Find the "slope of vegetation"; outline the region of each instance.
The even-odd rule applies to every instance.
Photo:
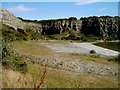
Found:
[[[12,41],[19,40],[23,40],[27,41],[28,40],[33,40],[42,39],[45,37],[43,36],[42,36],[38,33],[32,30],[28,29],[22,29],[18,28],[17,30],[12,27],[2,24],[2,32],[3,38],[4,40],[9,42]]]
[[[22,72],[22,73],[26,73],[27,71],[27,64],[24,59],[23,57],[22,57],[18,54],[12,51],[10,45],[6,42],[3,41],[2,44],[2,64],[5,68],[10,69],[16,70]]]
[[[58,39],[65,40],[76,40],[89,41],[96,40],[96,37],[89,38],[80,33],[80,35],[75,33],[74,30],[69,30],[71,31],[63,33],[60,35],[40,35],[40,34],[33,31],[34,30],[26,29],[22,29],[18,28],[17,30],[12,27],[2,24],[2,34],[2,55],[3,75],[3,88],[33,88],[35,83],[36,84],[38,85],[40,83],[41,77],[44,71],[44,65],[41,65],[40,63],[33,61],[36,58],[30,58],[34,56],[37,57],[41,56],[42,57],[55,57],[56,53],[54,52],[50,49],[46,47],[42,46],[34,45],[32,44],[34,40],[38,42],[37,40],[44,40],[49,39],[60,40]],[[105,76],[93,75],[85,75],[74,73],[56,69],[55,67],[47,67],[47,72],[45,76],[45,78],[44,85],[42,82],[42,87],[49,88],[87,88],[94,87],[92,88],[103,87],[118,87],[117,84],[117,82],[109,77]],[[97,62],[102,61],[104,64],[104,59],[101,60],[101,58],[95,58],[87,56],[82,55],[80,56],[70,55],[62,54],[61,57],[65,57],[67,56],[70,58],[75,58],[79,59],[79,58],[87,60],[92,60]],[[71,18],[68,20],[75,19],[76,21],[76,18]]]
[[[12,48],[15,52],[24,57],[27,64],[27,72],[28,73],[24,74],[14,71],[6,69],[4,70],[3,74],[3,87],[10,88],[10,87],[19,88],[33,88],[35,83],[36,84],[38,85],[45,69],[44,64],[43,66],[40,62],[39,64],[39,59],[42,59],[42,57],[46,57],[50,59],[52,57],[56,58],[56,54],[61,57],[66,58],[66,59],[69,58],[73,59],[73,61],[77,59],[80,59],[84,61],[93,61],[97,63],[100,63],[108,65],[108,64],[113,65],[113,63],[112,62],[108,62],[107,59],[97,57],[97,58],[85,55],[79,54],[72,54],[58,53],[54,52],[50,49],[46,47],[38,45],[33,44],[33,43],[38,42],[43,42],[50,43],[50,41],[46,42],[48,41],[14,41],[16,42],[11,42]],[[106,76],[94,75],[87,74],[77,73],[70,72],[58,69],[55,67],[47,66],[47,73],[46,73],[44,82],[41,87],[48,88],[97,88],[101,87],[103,88],[107,88],[111,87],[112,88],[118,88],[116,80]],[[54,42],[57,43],[57,41]]]

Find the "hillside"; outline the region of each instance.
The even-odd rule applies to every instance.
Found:
[[[59,34],[64,36],[61,37],[57,39],[71,39],[82,40],[84,35],[90,37],[90,36],[95,37],[111,37],[115,39],[118,39],[120,37],[120,33],[119,26],[120,18],[118,17],[103,16],[99,17],[94,17],[96,16],[86,18],[82,18],[79,20],[76,19],[78,18],[72,17],[68,19],[64,19],[50,20],[36,21],[38,20],[31,21],[33,20],[23,20],[25,19],[15,17],[15,16],[6,10],[4,9],[0,9],[0,11],[2,14],[2,20],[0,20],[3,24],[10,26],[16,29],[20,28],[23,29],[30,29],[40,34],[44,35],[54,35]],[[53,37],[53,39],[55,39],[54,36]]]
[[[1,50],[2,48],[2,62],[0,65],[0,69],[3,71],[0,74],[2,78],[0,81],[2,84],[2,88],[118,88],[118,65],[120,57],[115,55],[119,53],[114,51],[103,48],[97,47],[87,41],[91,41],[100,39],[117,40],[119,36],[119,31],[118,27],[119,27],[118,23],[119,17],[95,17],[83,18],[79,20],[73,17],[68,19],[48,20],[39,21],[25,20],[21,18],[18,18],[6,10],[4,9],[0,9],[0,13],[2,13],[2,18],[0,18],[0,27],[2,31]],[[107,57],[102,57],[97,53],[101,53],[109,56]],[[92,50],[92,48],[95,49],[96,50]]]
[[[14,28],[15,29],[19,29],[17,28],[24,29],[31,29],[35,31],[36,32],[41,32],[41,26],[42,25],[33,23],[27,22],[29,23],[24,22],[9,12],[7,10],[0,8],[0,13],[2,14],[2,18],[0,18],[0,21],[4,24]]]

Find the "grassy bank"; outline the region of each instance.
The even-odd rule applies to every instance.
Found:
[[[118,83],[111,78],[104,76],[95,75],[79,74],[63,71],[62,71],[55,69],[51,68],[47,68],[47,74],[46,72],[44,83],[43,82],[42,87],[47,88],[114,88],[118,87],[117,84]],[[44,70],[44,67],[39,66],[41,65],[34,64],[34,65],[32,64],[27,65],[29,66],[29,71],[28,71],[29,73],[25,75],[21,74],[21,73],[10,70],[6,70],[6,68],[3,72],[3,87],[8,88],[34,88],[34,83],[39,84],[40,80],[41,77]]]
[[[57,53],[47,47],[35,44],[33,43],[40,43],[38,42],[45,43],[60,43],[64,44],[69,42],[63,41],[15,41],[10,43],[12,50],[17,53],[24,58],[25,61],[27,65],[27,70],[26,74],[15,71],[11,69],[7,69],[3,68],[3,87],[8,88],[34,88],[34,84],[39,84],[41,78],[45,68],[45,66],[40,64],[40,63],[30,62],[35,60],[35,58],[27,59],[26,57],[42,57],[49,58],[58,56],[62,58],[60,59],[71,59],[76,60],[78,59],[89,62],[94,62],[109,65],[117,64],[112,62],[106,61],[109,59],[98,57],[81,54],[75,53],[66,54],[68,53]],[[41,87],[50,88],[89,88],[100,88],[98,87],[105,88],[114,88],[118,87],[117,85],[117,81],[112,78],[107,76],[93,75],[89,74],[75,73],[62,70],[48,66],[47,69],[47,73],[46,73],[44,82]]]
[[[82,73],[77,73],[73,71],[65,70],[61,68],[58,69],[58,65],[54,66],[54,62],[49,61],[52,60],[56,60],[56,61],[61,59],[66,61],[66,62],[70,60],[75,61],[79,60],[82,61],[98,63],[105,65],[117,65],[117,63],[110,62],[107,58],[103,58],[97,57],[93,55],[89,55],[74,53],[69,53],[71,54],[65,53],[57,53],[55,52],[51,49],[47,47],[36,44],[34,43],[45,43],[58,44],[58,43],[62,44],[66,44],[70,42],[92,42],[97,40],[100,38],[94,37],[90,38],[81,34],[82,35],[76,34],[73,30],[69,30],[71,31],[56,35],[41,35],[29,29],[19,29],[21,28],[16,29],[12,27],[3,24],[2,27],[2,32],[3,40],[2,45],[3,43],[2,52],[2,64],[0,64],[0,69],[2,69],[3,70],[2,77],[3,88],[33,88],[37,85],[42,82],[42,86],[40,87],[49,88],[114,88],[118,87],[117,81],[115,78],[107,76],[97,75]],[[41,64],[40,60],[44,60],[43,61],[47,60],[50,65],[48,66],[47,67],[47,72],[45,75],[44,82],[41,81],[41,79],[45,70],[45,65]],[[59,65],[62,65],[62,62],[60,62]],[[47,41],[50,40],[52,41]]]

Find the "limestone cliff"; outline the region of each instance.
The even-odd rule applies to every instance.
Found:
[[[75,19],[70,19],[72,18],[67,19],[63,19],[51,20],[38,21],[37,23],[33,22],[26,22],[16,17],[12,14],[6,10],[4,9],[0,9],[0,13],[2,13],[2,19],[0,16],[0,20],[2,23],[15,28],[15,29],[19,28],[24,29],[31,29],[41,34],[47,35],[60,34],[67,31],[72,30],[76,32],[74,33],[83,33],[85,35],[93,35],[99,37],[113,37],[120,38],[120,28],[119,30],[120,22],[120,18],[118,17],[100,17],[84,18],[79,20]]]
[[[120,37],[118,36],[119,26],[119,18],[98,18],[94,19],[91,19],[83,20],[82,25],[82,31],[85,35],[90,34],[100,37],[100,36],[103,37]]]
[[[120,18],[116,18],[110,17],[112,18],[87,18],[83,20],[77,20],[69,21],[69,19],[67,20],[58,20],[54,21],[56,20],[46,22],[44,25],[44,23],[42,24],[43,34],[61,34],[61,33],[66,31],[69,30],[74,30],[78,32],[76,33],[82,33],[86,35],[92,35],[100,37],[119,37],[119,26]]]
[[[62,19],[64,20],[55,20],[47,21],[44,23],[42,23],[42,27],[43,31],[42,29],[42,34],[62,34],[60,33],[64,32],[71,30],[74,30],[78,33],[80,33],[80,31],[82,27],[82,21],[81,20],[77,20],[69,21],[71,20],[66,20]]]
[[[41,24],[38,24],[29,22],[25,23],[27,22],[24,22],[9,12],[7,10],[0,8],[1,17],[0,18],[0,22],[1,22],[6,25],[10,26],[16,29],[17,31],[18,28],[25,29],[31,29],[37,32],[40,32],[41,34],[41,27],[42,29]]]
[[[1,14],[2,18],[1,16],[0,20],[2,23],[15,28],[15,29],[19,28],[23,28],[24,26],[21,20],[20,20],[12,14],[6,10],[1,8],[0,7],[0,12],[2,15]]]

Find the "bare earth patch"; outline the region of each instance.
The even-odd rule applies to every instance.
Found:
[[[47,74],[45,80],[45,81],[42,87],[61,88],[65,88],[69,87],[74,88],[74,87],[85,88],[117,88],[118,86],[118,64],[116,63],[111,62],[107,61],[107,58],[97,57],[92,57],[88,55],[75,53],[57,52],[56,52],[52,49],[46,46],[46,45],[57,44],[55,43],[49,43],[47,42],[42,44],[36,44],[37,42],[24,42],[20,41],[22,42],[16,42],[12,43],[13,47],[13,48],[16,52],[20,54],[26,58],[26,61],[30,63],[28,66],[29,67],[29,71],[30,77],[29,75],[25,76],[29,79],[26,80],[31,83],[25,87],[32,87],[33,82],[32,84],[29,80],[32,80],[35,76],[37,81],[40,75],[38,74],[44,69],[44,65],[47,65]],[[67,43],[62,43],[62,45],[65,45]],[[9,79],[11,79],[7,77],[9,76],[5,76]],[[11,87],[11,85],[8,86]],[[18,76],[19,78],[19,73]],[[39,41],[38,43],[40,43]],[[6,72],[7,74],[7,71]]]
[[[95,50],[97,54],[101,56],[102,57],[116,56],[120,53],[119,52],[104,48],[94,45],[91,43],[69,43],[65,44],[55,43],[35,43],[43,46],[46,46],[52,49],[57,52],[63,52],[72,53],[73,52],[78,53],[89,54],[91,50]]]

